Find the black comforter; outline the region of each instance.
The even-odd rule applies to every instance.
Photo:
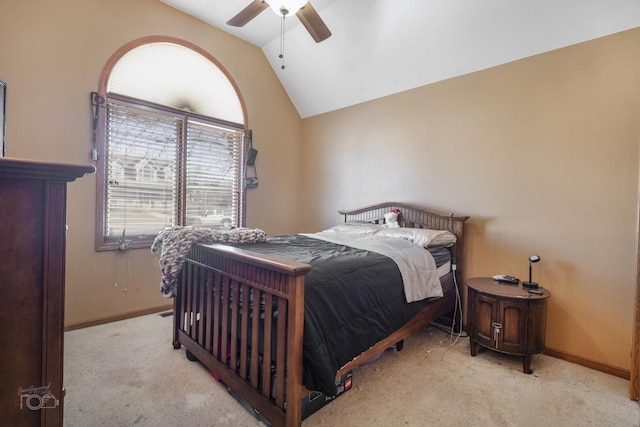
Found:
[[[355,357],[398,329],[427,304],[426,300],[410,303],[406,303],[400,271],[393,260],[377,253],[353,248],[301,235],[270,237],[267,242],[251,245],[250,251],[291,259],[309,264],[313,267],[305,279],[305,312],[303,354],[304,384],[308,389],[320,391],[329,396],[336,395],[335,375],[338,370]]]

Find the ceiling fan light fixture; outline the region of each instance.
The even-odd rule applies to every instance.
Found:
[[[305,6],[308,0],[271,0],[267,2],[272,10],[279,16],[289,16],[294,15],[304,6]]]

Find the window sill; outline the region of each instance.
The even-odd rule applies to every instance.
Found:
[[[110,239],[96,242],[96,252],[109,251],[124,251],[138,249],[145,249],[150,250],[152,244],[155,238],[133,238],[129,239],[125,238],[126,239],[120,239],[114,240]]]

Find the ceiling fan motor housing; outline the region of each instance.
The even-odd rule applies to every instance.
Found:
[[[267,2],[273,11],[277,14],[281,16],[288,16],[294,14],[306,4],[308,0],[271,0]]]

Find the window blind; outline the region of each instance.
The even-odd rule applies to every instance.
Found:
[[[107,103],[107,129],[104,238],[110,239],[154,237],[163,228],[178,225],[191,225],[215,228],[227,228],[240,225],[241,166],[243,131],[194,117],[188,113],[164,108],[151,108],[148,103],[137,105],[133,102],[110,99]]]
[[[242,134],[236,131],[231,131],[214,125],[192,120],[187,120],[187,144],[186,167],[187,172],[186,189],[186,215],[187,225],[199,225],[217,228],[226,228],[239,225],[238,216],[233,214],[240,211],[240,194]]]

